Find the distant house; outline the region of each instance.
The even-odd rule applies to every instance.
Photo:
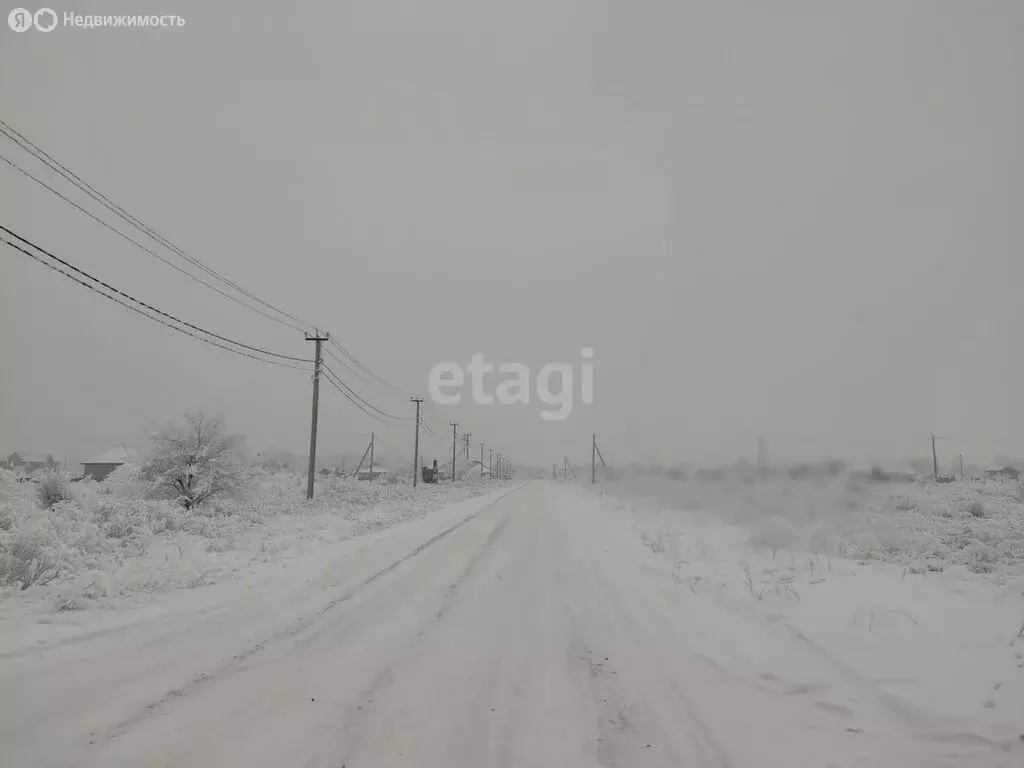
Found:
[[[132,458],[130,453],[123,444],[112,448],[103,454],[89,461],[82,463],[83,469],[83,475],[101,481]]]
[[[35,453],[21,452],[16,452],[9,455],[6,460],[6,468],[10,470],[29,474],[38,470],[57,470],[58,464],[52,455]]]
[[[375,466],[372,471],[372,480],[386,479],[389,473],[387,469]],[[357,480],[370,480],[371,478],[369,468],[360,471],[357,475]]]
[[[986,475],[989,479],[1000,480],[1008,480],[1017,481],[1020,477],[1020,473],[1016,468],[1007,465],[1002,467],[994,468],[986,470]]]

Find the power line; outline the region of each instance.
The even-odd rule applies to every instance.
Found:
[[[0,119],[0,132],[24,150],[29,153],[66,179],[84,193],[116,215],[210,276],[222,282],[248,298],[285,317],[308,328],[312,325],[280,309],[245,289],[236,282],[226,277],[207,265],[197,258],[193,257],[129,213],[125,209],[97,190],[19,131]],[[194,276],[190,276],[212,289],[216,289]],[[52,191],[67,200],[49,185],[42,184]],[[21,171],[39,183],[43,183],[26,172]],[[278,322],[283,322],[274,317],[263,315]],[[249,305],[239,302],[251,309],[256,310]],[[289,326],[301,331],[306,329]]]
[[[63,194],[53,187],[19,166],[8,158],[0,154],[0,160],[8,164],[16,170],[51,192],[96,222],[146,253],[187,277],[209,288],[224,297],[275,322],[297,331],[304,332],[304,328],[279,319],[221,290],[210,283],[180,267],[97,216]]]
[[[117,297],[105,293],[94,286],[78,278],[3,237],[0,237],[1,242],[28,256],[43,265],[109,300],[160,324],[191,337],[233,353],[269,364],[298,370],[309,371],[306,367],[278,361],[261,357],[230,347],[195,334],[191,332],[145,312],[137,307],[123,301]]]
[[[349,363],[334,353],[329,349],[325,349],[326,354],[333,360],[354,376],[358,378],[365,383],[372,386],[377,383],[372,380],[361,374],[358,369],[354,369]]]
[[[322,364],[322,369],[332,381],[339,390],[354,403],[357,401],[377,414],[382,417],[396,421],[407,421],[411,418],[398,416],[386,412],[378,408],[364,399],[342,381],[326,364]]]
[[[134,297],[89,274],[0,224],[0,230],[42,253],[48,257],[78,274],[83,276],[106,289],[130,301],[162,316],[198,332],[245,349],[272,357],[302,363],[312,363],[312,360],[278,353],[239,342],[202,328],[181,319]]]
[[[376,374],[360,361],[348,350],[332,337],[330,343],[356,366],[363,371],[378,383],[391,390],[400,394],[404,394],[401,390]]]
[[[249,299],[298,324],[287,322],[245,302],[175,264],[95,215],[50,185],[1,155],[0,159],[56,196],[146,253],[180,273],[238,304],[268,319],[300,332],[304,332],[317,326],[293,315],[266,301],[188,253],[160,234],[94,187],[27,136],[0,118],[0,133],[115,215],[203,272],[228,286]],[[375,373],[332,337],[330,343],[375,382],[400,394],[399,389]]]

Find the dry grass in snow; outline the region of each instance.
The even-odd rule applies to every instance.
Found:
[[[957,565],[998,580],[1012,578],[1024,563],[1024,485],[994,482],[954,483],[852,483],[841,477],[829,482],[816,483],[778,478],[751,482],[651,480],[610,485],[611,491],[661,509],[689,510],[719,521],[739,525],[749,532],[751,543],[773,551],[791,549],[864,560],[875,560],[906,565],[913,571],[938,571]]]
[[[193,589],[269,563],[287,560],[322,544],[371,533],[423,515],[446,504],[475,495],[491,487],[469,484],[418,486],[395,484],[372,485],[352,480],[332,479],[317,483],[314,501],[305,499],[306,478],[288,473],[251,472],[247,491],[232,499],[216,499],[190,510],[172,502],[146,499],[148,487],[135,467],[127,464],[101,483],[90,481],[71,483],[53,476],[37,482],[17,482],[12,474],[0,469],[0,599],[51,600],[58,610],[71,610],[109,598],[144,595],[182,587]]]

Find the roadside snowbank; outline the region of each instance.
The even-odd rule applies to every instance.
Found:
[[[915,568],[914,548],[857,551],[853,543],[865,534],[879,536],[879,518],[896,520],[895,528],[914,546],[951,540],[969,525],[977,541],[979,531],[1021,532],[1020,504],[997,488],[920,488],[916,494],[876,495],[851,518],[857,525],[827,529],[836,538],[832,549],[856,555],[858,559],[795,545],[812,541],[821,524],[802,531],[794,522],[814,518],[807,508],[783,519],[785,528],[767,541],[760,510],[733,509],[729,523],[711,514],[682,511],[666,501],[665,489],[633,487],[605,497],[605,505],[629,517],[633,530],[651,553],[652,563],[679,587],[706,599],[717,610],[748,617],[802,643],[806,656],[833,669],[836,676],[880,702],[911,726],[940,723],[943,736],[955,749],[1005,752],[1019,747],[1024,734],[1024,570],[1013,546],[1000,548],[994,539],[990,545],[998,554],[993,569],[980,568],[960,547],[932,559],[933,568]],[[792,669],[778,671],[781,679],[796,687],[816,684],[801,677],[801,661],[796,657]],[[981,497],[990,517],[976,519],[963,509]],[[856,708],[853,699],[837,706]]]
[[[422,516],[445,505],[494,489],[490,484],[423,485],[378,484],[335,478],[318,482],[314,501],[305,499],[305,478],[288,473],[252,475],[250,492],[240,499],[217,500],[191,511],[169,502],[145,500],[144,486],[132,466],[124,466],[102,483],[88,482],[70,484],[72,498],[45,509],[36,501],[36,483],[19,483],[0,469],[0,600],[50,600],[56,610],[74,610],[93,603],[129,596],[140,597],[170,589],[202,587],[264,564],[301,556],[318,545],[368,534]]]

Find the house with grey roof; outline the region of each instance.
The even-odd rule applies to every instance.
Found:
[[[102,481],[120,466],[132,460],[134,454],[121,444],[90,460],[82,463],[84,477],[90,477],[98,481]]]

